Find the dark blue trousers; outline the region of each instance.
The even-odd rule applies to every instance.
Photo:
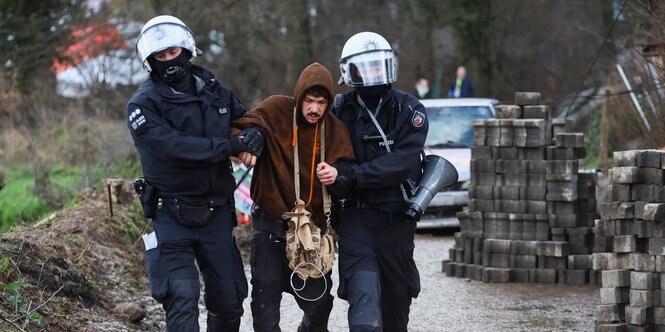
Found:
[[[251,244],[252,298],[251,306],[253,318],[254,331],[261,332],[276,332],[281,331],[279,326],[280,318],[280,304],[283,292],[292,294],[303,313],[303,317],[297,332],[326,332],[329,317],[333,304],[331,272],[326,273],[325,278],[307,278],[304,289],[297,292],[302,298],[311,299],[321,298],[315,301],[307,301],[297,296],[290,284],[290,280],[293,280],[293,285],[297,288],[303,287],[303,282],[297,275],[291,276],[293,271],[289,268],[286,256],[286,244],[284,239],[269,232],[253,229]]]
[[[413,258],[415,224],[406,222],[399,214],[392,214],[369,208],[344,208],[339,215],[340,223],[337,228],[339,239],[339,263],[340,285],[338,292],[339,297],[348,301],[350,306],[348,313],[349,328],[351,332],[368,331],[407,331],[409,309],[412,299],[416,297],[420,290],[419,274]]]
[[[200,331],[198,326],[199,275],[195,261],[200,269],[205,285],[204,301],[208,310],[208,331],[238,331],[243,310],[242,303],[247,296],[248,288],[240,254],[232,235],[233,223],[232,210],[225,203],[212,215],[208,224],[200,227],[188,227],[181,225],[166,207],[159,208],[151,224],[158,238],[157,248],[146,251],[145,256],[152,296],[162,304],[166,313],[167,331]]]

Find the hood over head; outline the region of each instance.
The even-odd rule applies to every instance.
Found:
[[[306,91],[315,86],[321,86],[327,90],[330,97],[327,109],[325,115],[331,108],[334,97],[333,88],[333,80],[331,75],[327,68],[320,64],[315,62],[304,69],[301,74],[296,84],[294,94],[297,110],[300,114],[302,101],[304,99]]]

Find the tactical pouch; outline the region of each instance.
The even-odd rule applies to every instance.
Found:
[[[156,212],[158,199],[157,194],[155,187],[151,185],[142,177],[136,177],[133,182],[134,188],[138,196],[144,212],[143,215],[147,218],[153,218]]]
[[[206,225],[217,208],[217,207],[212,206],[207,202],[189,202],[179,201],[176,197],[171,204],[167,204],[172,215],[175,216],[179,223],[188,227],[200,227]]]

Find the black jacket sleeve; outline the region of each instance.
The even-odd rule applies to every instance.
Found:
[[[159,151],[168,159],[175,162],[183,161],[203,163],[218,163],[231,156],[232,152],[231,146],[228,138],[211,137],[211,138],[192,136],[182,133],[170,126],[156,111],[137,104],[130,103],[127,108],[128,116],[128,126],[137,147]]]

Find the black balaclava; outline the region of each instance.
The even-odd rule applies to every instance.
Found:
[[[388,87],[388,85],[376,85],[378,86],[360,87],[356,89],[359,95],[368,108],[373,111],[377,108],[381,97]]]
[[[179,92],[188,92],[190,88],[192,79],[191,78],[191,68],[192,64],[190,61],[192,55],[190,51],[182,48],[182,52],[176,58],[165,61],[158,61],[151,55],[148,59],[149,64],[153,69],[157,77]]]

